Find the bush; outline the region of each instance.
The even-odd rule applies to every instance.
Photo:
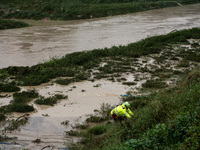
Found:
[[[99,125],[94,127],[93,127],[88,130],[89,135],[90,134],[97,135],[104,134],[102,133],[106,132],[106,128],[107,130],[106,125]]]
[[[20,21],[8,20],[4,20],[0,18],[0,30],[5,29],[18,28],[25,27],[29,26],[29,25],[25,23]]]
[[[53,106],[55,103],[56,105],[58,100],[67,98],[69,96],[59,95],[61,94],[56,94],[56,95],[51,97],[45,98],[41,96],[39,99],[35,100],[35,103],[41,105],[48,105]]]
[[[0,92],[15,92],[20,91],[20,88],[17,86],[11,83],[4,84],[0,83]]]
[[[102,122],[106,120],[107,120],[107,118],[98,116],[95,116],[91,115],[90,117],[85,120],[88,122]]]
[[[10,112],[17,112],[21,113],[30,112],[34,111],[34,107],[32,106],[30,106],[26,104],[12,104],[7,106],[7,111]]]
[[[144,82],[142,85],[142,87],[147,88],[163,88],[167,86],[168,85],[164,82],[158,79],[154,79],[156,80],[147,80],[145,84]]]
[[[177,67],[189,67],[190,65],[189,61],[185,60],[180,61],[177,65]]]
[[[26,104],[32,100],[32,99],[37,97],[40,95],[34,90],[28,90],[30,91],[25,91],[18,93],[14,93],[13,96],[14,99],[9,103],[14,104],[21,104],[19,103],[23,104]]]
[[[134,82],[123,82],[122,84],[130,86],[136,85],[136,83]]]
[[[4,121],[6,118],[5,114],[0,113],[0,122]]]

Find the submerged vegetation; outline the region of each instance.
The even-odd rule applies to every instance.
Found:
[[[60,94],[55,94],[55,96],[50,97],[46,98],[42,97],[42,96],[38,98],[40,99],[35,100],[35,103],[41,105],[49,105],[54,106],[52,105],[57,104],[58,100],[65,99],[68,97]]]

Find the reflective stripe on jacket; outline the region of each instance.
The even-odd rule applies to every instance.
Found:
[[[128,118],[132,118],[130,117],[134,114],[132,112],[129,108],[125,109],[127,108],[123,105],[121,105],[115,108],[111,111],[111,115],[115,114],[117,117],[124,116],[126,116]]]

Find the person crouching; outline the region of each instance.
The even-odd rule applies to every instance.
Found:
[[[131,110],[129,109],[131,105],[127,102],[126,102],[121,105],[116,107],[111,111],[111,115],[115,122],[116,121],[120,121],[120,122],[125,119],[128,118],[132,118],[130,117],[134,115],[133,114]]]

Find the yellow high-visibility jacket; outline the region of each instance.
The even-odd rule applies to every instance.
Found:
[[[115,115],[114,114],[118,117],[125,116],[128,118],[131,118],[132,114],[133,115],[132,111],[128,108],[127,108],[123,105],[121,105],[115,108],[111,111],[111,115]]]

